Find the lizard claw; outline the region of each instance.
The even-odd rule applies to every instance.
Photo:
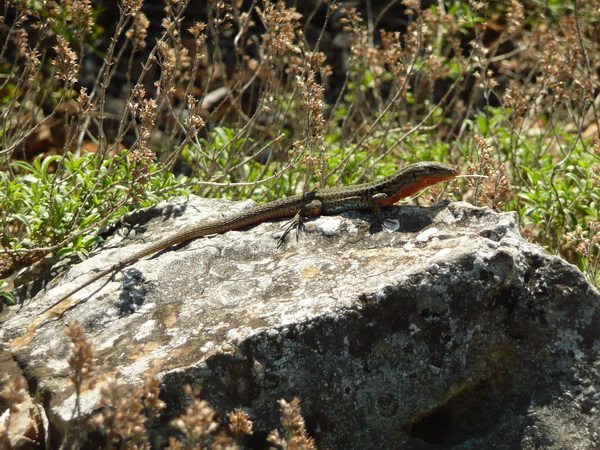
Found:
[[[281,248],[285,242],[288,235],[292,230],[296,229],[296,239],[298,242],[299,231],[301,226],[303,222],[302,218],[299,213],[295,215],[292,219],[284,223],[283,226],[284,232],[278,240],[277,244],[277,248]]]
[[[396,219],[387,218],[381,221],[382,229],[387,232],[389,233],[397,231],[400,227],[400,221]]]

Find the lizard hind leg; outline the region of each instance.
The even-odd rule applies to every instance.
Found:
[[[300,228],[303,226],[304,222],[307,217],[316,216],[320,214],[322,210],[322,205],[321,201],[314,199],[301,207],[291,220],[288,221],[283,225],[284,231],[280,238],[278,239],[277,248],[280,248],[284,243],[288,235],[292,230],[296,230],[296,241],[298,241],[299,233]]]

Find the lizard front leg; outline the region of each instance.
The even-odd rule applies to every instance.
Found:
[[[381,206],[381,202],[390,198],[388,195],[380,192],[376,194],[371,197],[371,209],[376,218],[382,227],[385,231],[389,232],[398,231],[400,224],[398,220],[387,217],[382,213]]]

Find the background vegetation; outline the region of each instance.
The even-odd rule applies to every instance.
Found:
[[[144,207],[173,196],[186,194],[266,201],[319,186],[358,183],[394,172],[401,165],[420,160],[441,160],[461,167],[463,173],[482,174],[488,178],[463,179],[454,189],[455,198],[518,214],[525,236],[580,267],[592,283],[599,283],[598,242],[599,159],[598,118],[599,2],[519,1],[478,2],[409,0],[358,4],[355,9],[332,1],[311,1],[294,8],[294,2],[212,1],[200,6],[181,0],[161,6],[155,1],[123,0],[120,4],[84,1],[13,1],[5,1],[1,19],[0,86],[0,217],[3,277],[50,254],[83,257],[99,240],[96,230],[134,208]]]
[[[600,1],[424,1],[354,2],[352,7],[331,1],[212,0],[207,2],[134,0],[91,2],[87,0],[5,0],[0,12],[0,278],[6,278],[44,258],[68,256],[84,258],[101,239],[96,231],[130,211],[175,196],[193,194],[234,199],[252,198],[261,202],[323,186],[359,183],[390,174],[407,163],[434,159],[459,166],[464,174],[480,174],[486,178],[462,178],[452,187],[451,195],[474,204],[517,213],[525,236],[578,266],[597,287],[600,282],[600,162],[599,117]],[[5,304],[11,302],[14,278],[0,282]],[[186,421],[173,425],[185,434]],[[74,346],[80,333],[72,323]],[[73,364],[84,364],[88,357],[80,356]],[[156,391],[155,382],[144,395]]]

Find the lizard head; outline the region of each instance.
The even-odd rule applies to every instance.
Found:
[[[381,205],[391,205],[401,199],[409,196],[425,188],[438,183],[448,181],[459,175],[460,172],[455,168],[449,165],[436,162],[419,162],[408,166],[398,172],[394,178],[395,182],[389,189],[388,198],[384,201],[380,202]]]

